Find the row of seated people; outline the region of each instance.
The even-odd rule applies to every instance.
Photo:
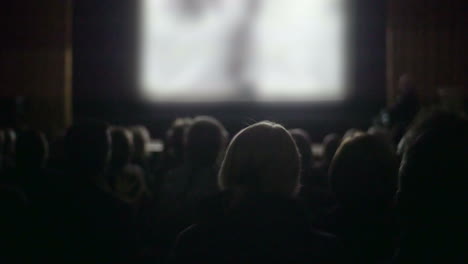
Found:
[[[468,172],[468,121],[457,114],[438,111],[418,117],[407,133],[398,149],[384,130],[372,128],[367,133],[351,130],[342,137],[334,134],[325,137],[323,159],[319,162],[314,161],[307,133],[300,129],[287,130],[279,124],[265,121],[246,127],[229,140],[229,135],[220,122],[210,117],[177,120],[168,131],[164,158],[158,166],[151,166],[146,151],[149,134],[143,127],[127,129],[98,123],[75,125],[69,129],[58,147],[50,150],[43,134],[32,130],[20,132],[16,141],[12,131],[0,132],[1,168],[0,205],[4,208],[0,226],[4,247],[0,257],[25,262],[50,261],[84,263],[248,263],[263,262],[286,263],[466,263],[464,248],[467,238],[464,228],[466,222],[466,176]]]

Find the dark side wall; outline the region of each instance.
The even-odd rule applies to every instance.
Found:
[[[72,76],[71,63],[72,58],[71,33],[71,1],[65,0],[24,0],[20,1],[2,1],[0,9],[0,19],[2,27],[0,46],[0,127],[32,127],[43,130],[48,134],[54,134],[67,127],[71,122],[71,80]]]
[[[403,73],[411,74],[415,80],[424,103],[430,103],[438,99],[438,89],[457,89],[458,97],[468,100],[468,92],[468,1],[464,0],[391,0],[388,6],[387,41],[387,56],[388,60],[387,75],[388,98],[390,103],[394,100],[397,94],[396,90],[398,78]]]

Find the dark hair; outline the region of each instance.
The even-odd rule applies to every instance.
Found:
[[[131,130],[133,138],[133,144],[134,148],[133,155],[133,160],[138,163],[140,163],[141,162],[147,158],[147,144],[150,143],[151,138],[148,129],[144,126],[135,126],[131,128]]]
[[[326,163],[330,163],[337,150],[341,143],[341,137],[337,134],[329,134],[324,138],[323,143],[324,149],[323,154],[323,158]]]
[[[381,206],[392,201],[397,187],[398,162],[395,154],[390,146],[384,141],[377,137],[369,135],[360,135],[344,141],[338,150],[331,164],[329,172],[331,187],[337,198],[341,204],[348,204],[352,206],[360,204],[361,206],[372,205]]]
[[[0,155],[3,151],[3,147],[5,139],[5,135],[3,130],[0,130]]]
[[[312,163],[312,154],[310,138],[308,134],[305,130],[301,129],[291,129],[289,131],[296,144],[296,145],[301,156],[301,161],[302,165],[301,168],[302,172],[302,176],[310,176],[310,174]]]
[[[3,167],[3,151],[5,138],[3,130],[0,130],[0,173]]]
[[[166,134],[166,145],[165,149],[167,154],[171,160],[177,163],[182,163],[184,159],[184,138],[186,131],[190,125],[193,119],[187,118],[177,118],[171,125]]]
[[[89,123],[71,126],[68,130],[65,137],[65,152],[67,157],[68,163],[75,172],[88,174],[86,176],[94,177],[103,172],[108,162],[111,142],[107,124],[92,122],[94,123]]]
[[[33,130],[27,130],[18,134],[16,142],[16,166],[20,169],[38,169],[44,167],[48,157],[48,143],[43,133],[39,131]]]
[[[14,155],[16,142],[16,132],[12,129],[9,128],[4,130],[4,139],[3,152],[5,156],[12,155]]]
[[[133,141],[132,135],[130,131],[124,128],[118,127],[112,128],[110,133],[111,137],[112,147],[110,164],[113,169],[119,169],[123,167],[130,162],[132,156],[133,150]]]
[[[215,165],[219,158],[221,153],[226,145],[227,133],[222,124],[217,120],[211,117],[203,116],[199,116],[194,118],[193,122],[188,128],[185,135],[185,149],[187,160],[190,163],[195,166],[208,166]]]
[[[408,133],[407,145],[404,151],[400,172],[400,183],[398,191],[398,206],[402,210],[406,220],[423,221],[440,217],[454,222],[459,217],[448,217],[461,212],[462,208],[466,207],[467,198],[468,152],[468,120],[458,114],[436,110],[430,113],[425,113],[418,117],[417,120]]]

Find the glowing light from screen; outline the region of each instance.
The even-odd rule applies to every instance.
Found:
[[[153,100],[164,102],[205,101],[309,101],[341,99],[345,88],[345,12],[342,0],[142,0],[141,86],[145,95]]]

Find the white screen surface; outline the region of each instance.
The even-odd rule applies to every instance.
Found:
[[[284,102],[337,100],[342,99],[345,88],[345,50],[346,44],[345,33],[345,11],[342,0],[141,0],[142,37],[141,42],[141,67],[140,82],[144,96],[152,101],[165,102],[257,101],[262,102]]]

